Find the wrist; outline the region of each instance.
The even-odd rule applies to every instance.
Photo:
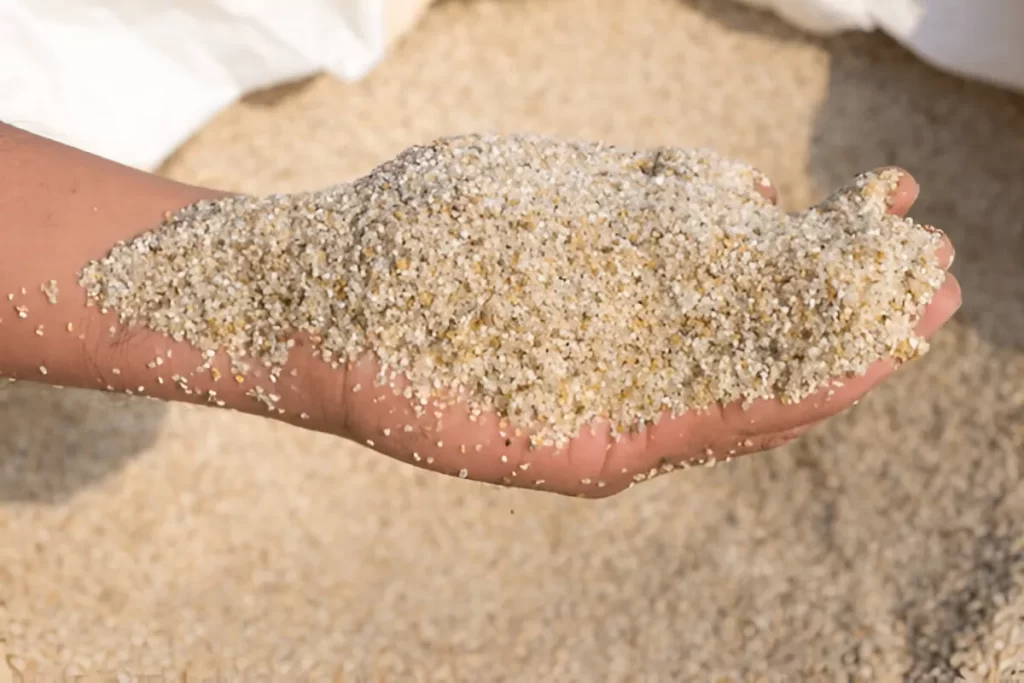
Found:
[[[276,385],[258,371],[250,378],[234,377],[229,360],[218,356],[211,367],[194,347],[139,327],[123,328],[117,314],[89,304],[78,277],[90,261],[104,257],[118,242],[126,241],[158,226],[167,214],[201,200],[224,196],[223,192],[184,185],[127,167],[0,124],[0,235],[0,377],[98,390],[110,390],[171,400],[222,406],[281,419],[306,426],[337,431],[344,424],[339,405],[346,374],[321,367],[300,339],[285,376]]]
[[[165,213],[218,193],[184,185],[144,173],[0,123],[0,275],[0,376],[91,388],[110,377],[97,377],[96,365],[101,359],[124,352],[125,337],[109,334],[114,318],[86,305],[85,293],[78,283],[79,272],[86,263],[105,254],[116,242],[131,238],[158,224]]]

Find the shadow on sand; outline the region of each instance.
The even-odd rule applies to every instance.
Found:
[[[0,389],[0,485],[0,503],[21,502],[56,504],[63,502],[80,490],[97,484],[118,471],[128,462],[152,446],[168,409],[164,403],[71,389],[59,390],[51,387],[24,382]]]

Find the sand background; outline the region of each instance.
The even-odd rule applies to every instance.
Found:
[[[660,479],[603,502],[570,500],[430,476],[331,437],[228,412],[21,385],[0,392],[0,633],[11,671],[0,666],[0,682],[60,671],[223,676],[220,680],[283,680],[424,681],[955,680],[958,666],[969,680],[1016,680],[1013,663],[1024,661],[1024,487],[1024,97],[940,75],[878,35],[812,40],[768,16],[719,0],[450,0],[434,6],[371,76],[357,85],[319,78],[250,97],[218,116],[164,167],[169,177],[252,193],[309,189],[356,177],[408,145],[456,132],[532,130],[637,145],[707,145],[760,166],[775,180],[787,205],[800,209],[863,169],[895,162],[913,171],[925,190],[912,215],[945,228],[956,244],[966,304],[926,356],[848,413],[780,452]]]

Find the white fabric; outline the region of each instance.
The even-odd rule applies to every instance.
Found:
[[[851,29],[869,30],[875,26],[868,7],[871,0],[740,0],[745,4],[761,9],[771,10],[787,21],[806,31],[822,35],[828,35]],[[897,3],[905,0],[892,0]]]
[[[386,0],[0,0],[0,120],[142,169],[152,170],[222,108],[249,92],[325,71],[347,80],[358,79],[368,72],[385,52],[392,27],[384,26],[388,8]]]
[[[967,77],[983,80],[1006,88],[1024,91],[1024,0],[740,0],[745,4],[774,11],[782,18],[807,31],[824,35],[850,30],[883,30],[922,59],[939,68]]]
[[[388,40],[398,32],[387,21],[411,24],[412,16],[396,16],[395,7],[407,14],[419,12],[430,0],[0,0],[0,120],[139,168],[152,170],[222,108],[249,92],[325,71],[350,81],[364,76],[386,52]],[[808,31],[826,34],[846,30],[884,30],[937,67],[1024,91],[1024,0],[741,0],[747,4],[769,9]]]

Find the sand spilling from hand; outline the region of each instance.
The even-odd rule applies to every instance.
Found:
[[[911,221],[887,214],[887,201],[899,180],[898,171],[864,176],[820,207],[798,215],[785,214],[757,191],[767,181],[754,169],[706,150],[660,149],[638,151],[530,135],[469,135],[412,147],[355,182],[310,193],[222,199],[195,204],[85,269],[81,280],[94,301],[118,311],[126,324],[141,324],[213,353],[224,349],[242,374],[254,360],[280,373],[297,333],[310,333],[323,360],[337,365],[373,352],[381,365],[381,382],[407,375],[407,398],[466,399],[474,411],[494,411],[534,430],[539,440],[562,442],[584,425],[602,418],[619,434],[662,416],[734,401],[776,397],[796,402],[834,379],[862,372],[880,358],[908,359],[924,351],[913,327],[945,275],[937,262],[938,234]]]

